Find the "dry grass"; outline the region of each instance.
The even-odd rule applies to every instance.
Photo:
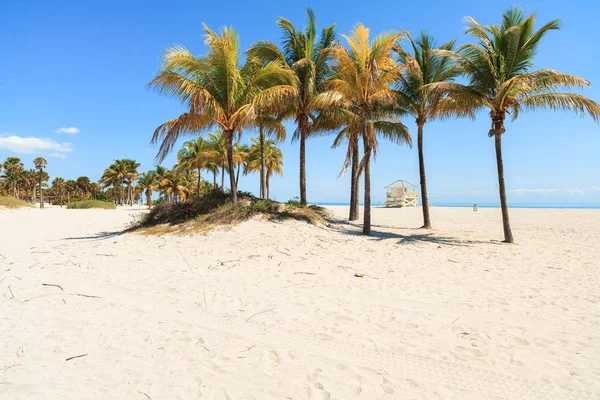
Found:
[[[114,209],[117,207],[113,203],[109,202],[102,201],[96,200],[84,200],[82,201],[72,202],[67,205],[67,209],[89,209],[93,208],[104,209]]]
[[[22,200],[17,199],[13,197],[4,196],[0,196],[0,208],[4,207],[5,208],[15,209],[19,208],[28,207],[32,207],[32,205]]]
[[[250,196],[242,196],[238,204],[232,203],[230,195],[216,191],[202,197],[194,199],[184,203],[176,204],[162,203],[153,208],[148,214],[144,214],[132,224],[129,230],[149,235],[203,233],[215,228],[229,228],[255,217],[274,222],[288,219],[302,220],[314,224],[322,223],[326,214],[326,209],[314,206],[302,208],[295,207],[272,201],[258,199]]]

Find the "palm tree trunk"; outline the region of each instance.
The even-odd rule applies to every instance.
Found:
[[[358,220],[359,210],[359,177],[357,176],[359,159],[358,137],[354,136],[351,140],[353,141],[352,145],[351,162],[351,191],[350,206],[349,221],[353,221]]]
[[[61,190],[60,195],[60,206],[62,209],[63,201],[63,195]]]
[[[217,187],[216,168],[215,170],[214,168],[213,173],[213,186],[215,190]]]
[[[39,179],[39,183],[40,201],[40,208],[44,208],[43,199],[42,182],[42,172],[40,169]]]
[[[224,183],[225,169],[225,165],[223,165],[221,171],[221,188],[223,192],[224,190]]]
[[[233,131],[226,131],[226,149],[228,165],[228,171],[230,179],[230,185],[234,204],[238,202],[237,190],[237,186],[234,172],[233,151]]]
[[[151,206],[151,192],[147,190],[146,194],[147,200],[147,205],[149,209]]]
[[[198,172],[197,189],[197,193],[198,197],[200,197],[200,193],[201,177],[201,168],[199,167],[197,168]]]
[[[420,176],[421,196],[423,217],[424,223],[422,228],[427,229],[431,229],[431,224],[429,210],[428,197],[426,183],[426,177],[424,161],[423,146],[423,131],[424,123],[418,123],[418,148],[419,170]]]
[[[508,207],[506,196],[506,191],[504,177],[503,161],[502,156],[501,141],[501,137],[502,133],[494,133],[495,140],[495,144],[496,156],[498,175],[500,199],[502,212],[503,225],[505,241],[507,243],[514,243],[512,232],[510,226]]]
[[[363,230],[364,235],[371,235],[371,213],[370,172],[370,148],[367,130],[368,129],[367,124],[364,124],[363,134],[364,152],[365,157],[366,157],[364,165],[364,177],[365,181],[364,188],[364,207]]]
[[[261,126],[259,130],[260,146],[260,155],[261,159],[260,172],[260,198],[265,200],[266,196],[266,191],[265,168],[265,159],[264,138],[264,134],[263,129]]]
[[[241,163],[238,163],[237,167],[236,178],[235,177],[236,187],[237,187],[239,183],[239,178]]]
[[[265,183],[266,199],[269,200],[270,196],[270,177],[267,173],[267,175],[265,179]]]
[[[305,153],[307,130],[308,117],[305,115],[301,115],[299,123],[300,137],[300,201],[302,205],[307,205],[306,184],[306,157]]]

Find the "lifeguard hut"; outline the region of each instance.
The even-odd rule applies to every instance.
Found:
[[[416,207],[419,195],[416,186],[403,180],[398,180],[393,183],[385,187],[386,191],[386,196],[385,207]]]

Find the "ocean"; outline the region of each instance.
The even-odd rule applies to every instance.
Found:
[[[520,204],[509,204],[509,208],[521,208],[544,209],[600,209],[600,204]],[[473,207],[473,203],[431,203],[430,206],[435,207],[464,207],[471,208]],[[323,202],[316,202],[314,203],[323,206],[349,206],[349,203]],[[500,208],[500,204],[488,203],[477,203],[479,208]],[[375,200],[372,204],[374,208],[378,203]],[[381,206],[384,202],[378,202]]]

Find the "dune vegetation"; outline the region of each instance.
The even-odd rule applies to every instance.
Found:
[[[199,197],[194,197],[184,202],[160,202],[154,205],[148,213],[140,214],[136,220],[132,223],[129,230],[147,234],[202,232],[216,227],[233,226],[257,216],[262,216],[269,220],[295,219],[305,221],[312,224],[323,223],[327,213],[325,209],[317,206],[301,207],[295,204],[285,204],[265,199],[257,198],[248,193],[238,192],[239,201],[235,203],[231,194],[216,189]]]
[[[83,201],[78,201],[67,204],[67,209],[89,209],[93,208],[102,209],[114,209],[117,207],[113,203],[104,201],[96,200],[81,200]]]
[[[28,203],[22,200],[7,196],[0,196],[0,208],[5,207],[3,208],[8,208],[13,209],[25,207],[31,207],[31,204]]]

